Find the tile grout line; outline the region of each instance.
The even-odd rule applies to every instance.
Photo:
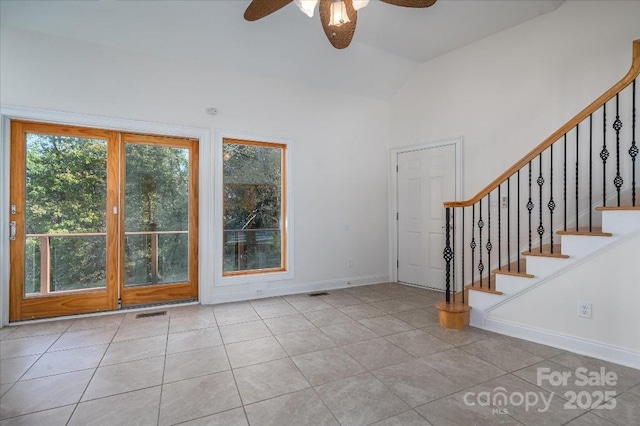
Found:
[[[68,426],[76,411],[81,401],[92,381],[96,373],[100,367],[100,365],[107,353],[112,344],[114,339],[124,320],[124,315],[119,325],[107,346],[94,371],[86,385],[77,402],[73,410],[66,423],[67,426]]]

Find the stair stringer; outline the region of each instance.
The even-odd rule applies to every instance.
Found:
[[[547,276],[538,278],[518,292],[499,296],[493,295],[495,303],[491,304],[485,302],[483,308],[473,308],[471,296],[469,302],[475,312],[470,321],[476,327],[583,354],[640,369],[640,336],[635,325],[640,323],[640,312],[637,308],[637,304],[640,300],[640,274],[637,269],[637,255],[640,251],[640,228],[633,232],[625,235],[618,234],[608,238],[609,244],[580,258],[576,258],[571,262]],[[517,300],[536,299],[529,296],[540,290],[560,293],[568,287],[567,274],[571,274],[591,265],[600,257],[613,255],[620,256],[626,271],[633,276],[634,282],[631,288],[631,293],[615,288],[608,292],[616,303],[621,305],[620,311],[608,320],[612,328],[611,333],[626,332],[630,333],[624,344],[619,338],[615,341],[607,341],[609,336],[597,338],[588,335],[594,320],[577,318],[577,300],[583,299],[590,302],[589,297],[577,292],[568,295],[575,301],[565,306],[583,326],[583,333],[571,332],[562,329],[565,325],[561,319],[557,321],[557,327],[542,327],[520,321],[508,319],[508,315],[504,315],[500,308],[512,304]],[[598,319],[600,306],[607,302],[598,301],[594,306],[594,319]],[[598,285],[611,287],[612,282],[605,279]],[[554,317],[553,313],[540,312],[540,317]],[[623,308],[624,303],[631,304]],[[625,262],[622,257],[628,257]]]

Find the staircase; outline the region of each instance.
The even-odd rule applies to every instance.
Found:
[[[486,318],[490,313],[492,309],[505,303],[519,296],[535,285],[542,283],[583,261],[591,259],[593,255],[606,250],[610,247],[628,238],[637,235],[640,230],[640,207],[597,207],[596,211],[601,211],[603,226],[593,229],[558,231],[562,242],[554,247],[553,254],[548,246],[544,246],[542,251],[523,252],[520,271],[512,265],[511,270],[506,267],[492,271],[491,278],[492,284],[491,288],[467,285],[465,289],[467,305],[473,307],[470,320],[472,325],[484,328]]]
[[[444,252],[446,288],[445,299],[437,303],[441,325],[448,328],[463,328],[470,323],[478,327],[485,327],[492,311],[526,294],[530,289],[544,284],[621,243],[640,234],[640,177],[638,151],[640,96],[636,81],[640,71],[640,39],[633,42],[633,59],[630,71],[616,84],[469,200],[445,202],[446,231]]]

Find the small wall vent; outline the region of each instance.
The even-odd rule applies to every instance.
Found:
[[[137,314],[135,318],[137,319],[144,318],[154,317],[158,316],[162,316],[166,315],[167,311],[156,311],[158,312],[153,312],[143,313]]]

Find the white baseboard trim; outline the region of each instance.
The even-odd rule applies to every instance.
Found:
[[[279,287],[273,284],[261,294],[259,295],[251,291],[246,291],[223,293],[213,294],[211,304],[215,304],[237,302],[271,297],[324,291],[355,287],[359,286],[389,282],[389,275],[372,275],[370,276],[352,277],[305,283],[293,286],[289,285]]]
[[[476,325],[476,327],[490,331],[554,347],[633,368],[640,369],[640,353],[634,352],[627,349],[599,342],[560,333],[548,330],[535,328],[525,325],[502,320],[494,319],[485,317],[482,325]]]

